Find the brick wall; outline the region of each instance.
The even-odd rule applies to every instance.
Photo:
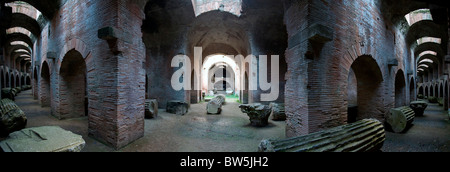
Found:
[[[395,75],[399,70],[404,71],[411,64],[409,48],[404,41],[402,32],[394,25],[390,21],[386,21],[379,8],[381,1],[295,1],[286,4],[285,21],[289,36],[289,47],[286,53],[288,64],[288,80],[286,84],[286,102],[291,102],[286,106],[287,116],[287,136],[302,135],[347,123],[348,92],[349,71],[356,60],[363,56],[370,57],[379,69],[381,77],[379,84],[371,85],[363,85],[364,79],[359,79],[357,88],[358,98],[358,110],[366,113],[358,118],[375,118],[384,121],[384,117],[395,104]],[[323,37],[329,37],[328,31],[315,30],[317,25],[328,28],[333,38],[328,41],[321,42],[307,34],[318,33]],[[389,66],[388,61],[395,58],[398,62],[397,66]],[[372,90],[373,95],[367,94],[362,90]],[[356,78],[365,78],[359,76],[355,70]],[[402,98],[407,99],[406,95]],[[408,87],[406,91],[410,92]]]
[[[36,101],[37,100],[39,96],[38,93],[39,93],[38,90],[39,89],[38,82],[38,71],[36,67],[35,68],[33,71],[32,76],[33,76],[31,80],[32,90],[33,97]]]
[[[405,106],[407,101],[406,96],[406,86],[404,72],[401,70],[399,70],[396,75],[395,80],[395,107],[398,107]]]
[[[161,46],[163,52],[157,53],[153,53],[151,47],[147,47],[147,64],[148,82],[148,94],[150,99],[157,99],[160,108],[165,109],[166,107],[166,103],[171,100],[178,100],[182,101],[186,99],[185,91],[176,91],[172,89],[171,82],[171,76],[180,68],[171,68],[171,62],[172,58],[177,55],[177,51],[169,50],[168,51],[169,47]]]
[[[60,84],[59,88],[60,96],[60,104],[58,117],[61,119],[69,118],[84,117],[85,115],[85,107],[86,85],[86,65],[83,58],[79,52],[73,50],[68,52],[64,58],[64,61],[62,62],[60,74]]]
[[[400,28],[385,19],[380,9],[380,0],[368,1],[335,1],[331,0],[317,1],[287,1],[283,17],[279,13],[264,11],[270,8],[249,3],[244,17],[239,18],[219,12],[204,13],[196,19],[191,3],[183,1],[173,0],[166,2],[174,4],[170,10],[159,7],[152,7],[160,10],[149,10],[144,23],[144,4],[134,4],[139,1],[116,0],[94,1],[82,0],[78,1],[67,1],[44,29],[37,42],[37,57],[39,63],[48,62],[51,86],[51,90],[46,93],[48,80],[42,78],[38,81],[41,86],[39,90],[41,100],[51,98],[52,115],[68,114],[68,104],[81,104],[81,101],[68,99],[68,95],[73,94],[64,90],[77,90],[79,95],[83,92],[81,87],[73,89],[68,87],[83,84],[82,82],[67,82],[73,80],[81,81],[81,73],[68,78],[64,73],[63,63],[68,52],[72,50],[78,51],[86,64],[87,92],[89,107],[89,131],[90,135],[117,148],[124,146],[143,135],[144,123],[145,76],[148,76],[148,97],[157,99],[161,108],[165,108],[165,103],[170,100],[183,100],[190,101],[191,95],[185,91],[175,91],[171,88],[170,79],[177,69],[169,66],[174,55],[187,54],[193,59],[192,52],[193,46],[206,46],[217,43],[231,46],[236,52],[257,55],[280,55],[281,70],[280,78],[283,95],[276,101],[286,101],[287,122],[286,133],[288,137],[306,134],[347,123],[347,108],[349,103],[356,102],[360,112],[358,118],[376,118],[383,121],[390,108],[395,107],[395,75],[400,72],[407,76],[408,69],[412,69],[411,53]],[[97,37],[98,30],[109,26],[114,29],[116,40],[104,40]],[[249,92],[250,101],[258,101],[262,90]],[[55,60],[48,59],[47,52],[53,52],[58,55]],[[230,25],[218,27],[206,26],[212,23],[225,23]],[[389,65],[391,60],[397,60],[398,65]],[[349,79],[351,69],[355,73],[355,77]],[[405,83],[409,83],[409,77],[405,77]],[[410,87],[405,87],[405,92],[409,92]],[[400,95],[406,100],[409,95]],[[201,35],[210,31],[207,37]],[[245,28],[240,31],[235,26]],[[282,17],[286,26],[281,23]]]
[[[308,110],[308,92],[307,88],[308,76],[307,68],[308,64],[308,60],[304,56],[308,46],[306,38],[302,38],[297,36],[302,31],[306,29],[308,23],[307,21],[308,9],[307,11],[308,1],[297,1],[287,6],[289,6],[285,12],[284,21],[286,25],[288,36],[289,45],[286,51],[286,61],[288,66],[285,96],[287,121],[286,119],[286,135],[289,137],[308,134],[309,130],[308,119],[309,115]]]
[[[348,106],[357,106],[357,82],[355,74],[353,70],[351,69],[350,68],[348,79],[347,90],[348,90],[347,95],[348,99],[347,97]]]
[[[41,70],[40,83],[40,87],[39,91],[40,95],[41,104],[43,107],[47,107],[50,106],[51,102],[50,95],[50,73],[48,64],[46,63],[47,62],[43,63],[43,66]]]
[[[143,19],[143,5],[137,5],[132,1],[118,1],[114,0],[102,1],[83,1],[66,1],[43,30],[36,44],[38,65],[45,61],[49,63],[51,75],[49,81],[42,78],[38,80],[40,87],[39,91],[40,99],[47,101],[50,96],[52,114],[59,118],[70,118],[84,115],[84,95],[87,88],[89,124],[89,134],[99,140],[116,148],[120,148],[143,136],[144,124],[144,116],[145,74],[143,68],[145,53],[140,27]],[[118,38],[115,46],[117,51],[111,49],[108,42],[97,37],[98,30],[105,27],[113,27]],[[82,59],[86,65],[77,67],[83,62],[77,60],[70,62],[70,51],[78,52],[78,60]],[[56,54],[56,59],[49,59],[47,56],[49,52]],[[51,91],[47,91],[49,87],[51,84]],[[87,83],[83,82],[86,76]]]
[[[143,11],[143,6],[127,0],[123,0],[119,2],[118,15],[118,28],[124,37],[118,43],[118,48],[122,51],[122,55],[118,60],[118,96],[117,107],[118,113],[117,119],[118,133],[117,144],[119,148],[125,146],[132,141],[144,136],[144,114],[145,92],[145,71],[144,67],[145,57],[145,46],[142,39],[143,38],[141,27],[145,16]]]

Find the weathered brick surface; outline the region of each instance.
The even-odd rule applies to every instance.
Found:
[[[352,64],[360,57],[364,56],[372,58],[381,74],[381,83],[374,85],[365,85],[360,81],[371,80],[373,76],[355,73],[357,78],[362,78],[358,82],[358,109],[363,112],[358,118],[372,117],[384,121],[384,116],[395,104],[395,75],[400,68],[402,72],[410,68],[411,61],[409,48],[404,41],[401,31],[383,17],[380,11],[380,1],[295,1],[288,4],[285,13],[285,21],[289,36],[289,48],[286,53],[288,64],[289,79],[286,85],[286,102],[293,102],[286,104],[287,122],[287,136],[293,136],[306,134],[346,123],[347,119],[348,89],[348,77]],[[306,37],[302,37],[302,32],[307,32],[309,27],[318,24],[331,28],[333,32],[333,40],[320,45],[313,43]],[[396,58],[399,65],[391,67],[386,64],[390,58]],[[308,51],[308,46],[312,46],[313,59],[304,56]],[[407,100],[406,95],[401,98]],[[408,88],[404,92],[410,92]],[[367,82],[370,84],[375,82]]]
[[[38,17],[36,8],[27,4],[13,3],[9,3],[5,5],[11,7],[12,7],[12,12],[15,13],[21,13],[26,15],[34,19],[37,19]],[[30,46],[32,46],[31,44]]]
[[[72,50],[66,54],[63,61],[61,65],[60,74],[59,89],[60,103],[58,117],[59,119],[81,117],[85,116],[85,108],[86,86],[86,65],[82,56],[78,51]]]
[[[60,119],[84,116],[85,101],[84,97],[87,89],[89,124],[89,134],[94,137],[116,148],[120,148],[143,136],[144,126],[144,115],[145,75],[142,68],[145,55],[145,51],[140,28],[144,16],[142,7],[131,1],[67,1],[59,10],[53,19],[46,25],[37,41],[37,66],[45,61],[49,62],[49,80],[38,78],[40,98],[45,104],[51,99],[52,114]],[[111,50],[108,42],[97,37],[97,31],[104,27],[114,27],[119,36],[116,46],[120,53],[115,55]],[[54,59],[47,59],[47,52],[55,52],[58,56]],[[74,58],[73,52],[78,53]],[[51,91],[47,91],[50,85]]]
[[[50,73],[49,64],[48,66],[47,62],[44,62],[41,69],[42,73],[41,71],[40,81],[39,79],[40,83],[41,84],[37,84],[40,85],[39,91],[41,104],[43,107],[47,107],[51,105],[50,82]]]
[[[38,79],[39,78],[38,75],[39,71],[38,73],[37,67],[34,67],[34,69],[32,75],[33,76],[31,81],[32,89],[33,98],[36,100],[39,98],[39,94],[38,96],[39,91],[37,90],[39,90]]]
[[[90,135],[116,148],[120,148],[143,136],[144,126],[144,98],[157,99],[160,108],[164,108],[168,100],[178,100],[196,103],[201,93],[197,91],[172,90],[170,79],[177,68],[171,68],[171,59],[179,54],[187,55],[193,60],[195,46],[204,47],[203,58],[209,55],[219,53],[233,55],[280,55],[280,96],[276,102],[285,102],[287,119],[286,133],[288,137],[303,135],[348,123],[348,105],[358,105],[357,119],[376,118],[383,121],[390,108],[407,104],[415,98],[415,88],[427,95],[447,97],[448,88],[446,75],[448,64],[441,63],[421,78],[416,77],[414,53],[408,40],[417,35],[407,33],[401,23],[391,21],[390,14],[384,13],[382,0],[365,1],[335,0],[310,1],[304,0],[283,1],[284,7],[281,2],[269,1],[225,0],[199,1],[173,0],[161,1],[133,0],[113,0],[95,1],[81,0],[77,1],[65,1],[46,25],[41,26],[42,30],[33,47],[32,75],[33,93],[41,102],[43,106],[51,106],[52,115],[61,118],[84,116],[84,103],[88,104],[89,128]],[[27,65],[18,63],[3,50],[2,87],[13,87],[23,85],[28,72]],[[263,90],[241,91],[244,103],[259,102]],[[111,28],[114,34],[103,39],[98,37],[98,29]],[[259,74],[244,70],[241,75],[247,81],[249,74],[257,79]],[[32,15],[27,9],[22,9],[25,14]],[[218,11],[222,3],[224,12]],[[10,31],[23,31],[19,27]],[[55,59],[49,58],[51,54],[56,54]],[[416,87],[415,79],[421,80]],[[83,99],[86,93],[88,103]],[[270,66],[267,71],[270,77]]]
[[[296,36],[303,30],[307,28],[307,10],[308,5],[306,1],[299,1],[288,5],[289,6],[285,12],[285,16],[284,20],[287,30],[289,43],[288,48],[286,51],[286,61],[288,65],[286,88],[285,94],[285,98],[286,106],[285,108],[287,117],[286,124],[286,134],[288,137],[292,137],[300,135],[305,135],[310,133],[309,129],[308,96],[308,88],[307,90],[308,76],[307,70],[308,62],[304,56],[307,46],[306,38],[300,38]]]

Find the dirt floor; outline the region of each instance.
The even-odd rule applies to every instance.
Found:
[[[445,112],[442,106],[438,106],[438,104],[432,104],[430,103],[425,112],[423,117],[416,117],[414,121],[412,126],[404,133],[400,133],[398,134],[390,132],[386,132],[386,140],[384,146],[382,150],[386,152],[450,152],[450,124],[449,117],[446,110]]]
[[[181,116],[167,113],[161,109],[157,118],[145,121],[145,134],[143,138],[137,140],[119,151],[128,152],[255,152],[261,140],[270,138],[277,139],[285,138],[285,122],[270,121],[270,126],[262,128],[257,128],[250,126],[248,116],[242,113],[238,107],[239,103],[229,102],[224,107],[221,115],[206,115],[206,103],[192,105],[188,114]],[[425,116],[416,118],[412,127],[405,133],[401,134],[397,134],[390,132],[386,132],[386,140],[382,152],[450,152],[450,122],[446,112],[443,108],[431,103],[425,112]],[[88,136],[88,117],[66,120],[58,120],[50,115],[50,108],[42,108],[37,100],[33,100],[31,91],[24,91],[16,98],[16,102],[26,114],[28,118],[28,128],[42,126],[55,125],[83,136],[86,142],[83,152],[114,152],[115,150]]]
[[[256,128],[249,125],[250,121],[247,115],[242,113],[238,107],[240,105],[235,102],[229,102],[223,107],[222,115],[206,115],[206,103],[192,105],[187,114],[183,116],[167,113],[160,108],[158,117],[154,119],[145,120],[145,130],[144,137],[137,140],[120,150],[124,152],[255,152],[261,140],[270,138],[279,139],[285,137],[285,122],[279,122],[270,120],[269,126],[262,128]],[[50,115],[50,108],[46,107],[42,108],[37,100],[32,99],[31,91],[24,91],[16,98],[16,102],[26,114],[28,119],[27,128],[42,126],[55,125],[83,136],[83,139],[87,142],[83,152],[111,152],[115,150],[88,136],[88,117],[83,118],[64,120],[59,120]]]

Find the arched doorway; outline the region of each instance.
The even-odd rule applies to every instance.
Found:
[[[214,89],[217,90],[218,90],[219,94],[228,94],[228,90],[232,90],[232,87],[230,83],[226,80],[219,80],[214,83]]]
[[[30,76],[27,76],[25,80],[25,85],[31,85],[31,80]]]
[[[422,95],[425,96],[424,92],[424,88],[422,86],[418,88],[418,95]]]
[[[6,86],[5,83],[6,85],[5,80],[5,76],[3,70],[0,70],[1,83],[1,87],[2,89],[7,87],[4,86]]]
[[[26,76],[22,75],[20,81],[20,86],[22,86],[26,85],[26,82],[25,77]]]
[[[75,50],[71,50],[65,55],[61,64],[60,75],[60,109],[59,118],[61,119],[81,117],[86,116],[87,104],[86,95],[86,64],[84,59],[81,54]]]
[[[20,80],[19,75],[16,75],[15,83],[15,87],[20,87],[21,85],[20,84]]]
[[[434,86],[434,97],[437,97],[435,98],[439,97],[439,88],[437,84]]]
[[[209,96],[213,96],[216,94],[231,95],[241,95],[238,91],[241,87],[239,79],[241,78],[241,74],[240,69],[235,60],[230,57],[223,55],[213,55],[206,57],[205,61],[203,65],[201,74],[202,82],[202,92],[204,92]]]
[[[10,86],[11,88],[15,88],[16,86],[15,87],[16,81],[16,79],[13,74],[10,74],[11,81]]]
[[[399,70],[396,75],[395,80],[395,107],[400,107],[406,105],[406,87],[404,74],[402,70]]]
[[[382,84],[383,80],[381,71],[376,61],[370,56],[361,56],[356,59],[353,63],[349,71],[348,86],[348,101],[349,109],[352,105],[355,111],[349,111],[348,118],[349,123],[357,121],[363,119],[368,118],[372,118],[383,119],[384,115],[384,112],[380,111],[384,106],[383,102],[383,93]]]
[[[439,98],[443,98],[444,96],[444,90],[443,85],[441,82],[439,89]]]
[[[11,87],[10,82],[10,76],[8,72],[6,72],[5,75],[5,84],[4,88],[10,88]]]
[[[357,82],[355,74],[353,70],[351,68],[348,77],[347,93],[348,99],[348,117],[347,121],[348,123],[352,123],[357,121],[357,118],[356,120],[358,113],[357,108],[358,104],[357,99]]]
[[[170,8],[166,5],[167,1],[155,0],[148,0],[144,7],[144,14],[146,15],[141,27],[142,37],[146,50],[146,57],[145,68],[147,75],[147,94],[149,99],[156,99],[158,103],[159,108],[166,108],[167,102],[174,100],[183,101],[190,103],[191,99],[190,93],[197,91],[189,90],[176,90],[172,88],[171,80],[172,76],[179,68],[174,68],[170,67],[174,56],[181,55],[186,55],[193,58],[195,56],[188,54],[186,44],[182,44],[186,39],[186,32],[179,30],[186,28],[186,25],[190,23],[193,18],[195,18],[195,14],[191,3],[182,4],[184,5],[179,4]],[[170,22],[173,20],[181,21],[180,18],[183,18],[183,22]],[[189,8],[184,8],[188,6],[189,4]],[[193,97],[197,97],[195,94]]]
[[[38,93],[39,95],[38,90],[39,90],[38,87],[38,70],[39,69],[35,68],[33,74],[32,86],[33,94],[35,100],[38,99]]]
[[[50,75],[50,70],[49,66],[47,62],[44,62],[42,66],[41,73],[41,79],[40,88],[41,86],[40,93],[40,98],[42,107],[49,107],[51,104],[51,98]]]
[[[449,106],[449,99],[448,88],[449,90],[448,86],[448,82],[445,82],[444,91],[444,110],[448,110]]]
[[[230,13],[217,11],[210,11],[201,14],[194,19],[190,25],[188,37],[188,52],[189,56],[193,56],[196,50],[194,47],[202,47],[202,63],[199,83],[201,84],[201,92],[211,96],[212,94],[215,82],[211,82],[212,75],[208,72],[225,69],[227,74],[227,81],[231,88],[227,90],[220,90],[221,94],[223,94],[227,92],[239,99],[241,103],[253,102],[253,99],[257,99],[256,97],[252,97],[252,92],[256,92],[258,90],[253,90],[249,91],[244,89],[244,73],[247,68],[243,66],[246,63],[241,62],[240,56],[243,60],[251,53],[251,46],[250,39],[242,18],[240,18]],[[243,95],[245,91],[248,95]],[[230,101],[232,99],[226,99]]]
[[[434,97],[434,88],[431,84],[429,88],[429,95],[430,97]]]

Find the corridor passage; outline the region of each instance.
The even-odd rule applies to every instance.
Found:
[[[270,121],[271,124],[265,128],[254,128],[248,125],[248,120],[245,115],[240,112],[236,104],[232,104],[226,105],[224,118],[216,115],[208,116],[205,115],[204,104],[198,104],[191,107],[190,112],[184,116],[178,116],[174,114],[170,114],[163,111],[157,119],[145,120],[145,136],[120,150],[126,152],[225,152],[229,151],[238,152],[255,152],[260,141],[266,138],[275,138],[272,136],[278,136],[278,138],[284,138],[284,122],[280,122]],[[441,106],[434,104],[430,104],[426,110],[424,117],[416,117],[412,125],[407,132],[398,134],[388,131],[386,133],[386,140],[382,152],[450,152],[450,122],[448,116]],[[87,117],[65,120],[58,120],[50,115],[50,108],[42,108],[37,101],[32,98],[31,91],[25,91],[18,96],[16,102],[28,116],[28,123],[27,127],[36,127],[50,125],[55,125],[83,136],[87,143],[84,152],[111,152],[116,150],[102,144],[88,136],[88,121]]]
[[[270,121],[269,126],[262,128],[257,128],[250,126],[248,116],[240,111],[237,103],[229,103],[223,107],[222,115],[206,115],[205,102],[190,106],[189,113],[183,116],[167,113],[161,108],[160,113],[156,119],[145,120],[145,132],[143,137],[123,148],[118,151],[127,152],[256,152],[259,144],[261,140],[269,138],[278,139],[284,138],[285,122]],[[117,151],[88,136],[88,117],[76,118],[64,120],[59,120],[52,116],[48,107],[42,108],[39,104],[37,100],[33,100],[31,91],[25,91],[16,96],[16,102],[27,115],[28,121],[27,128],[43,126],[59,126],[76,134],[80,134],[87,143],[82,152],[110,152]]]

